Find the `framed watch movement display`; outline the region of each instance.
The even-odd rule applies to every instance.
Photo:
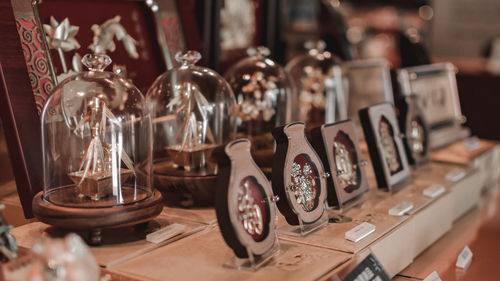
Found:
[[[212,156],[218,164],[219,172],[217,181],[216,200],[215,206],[219,227],[226,243],[231,247],[238,258],[247,260],[247,266],[256,268],[278,252],[279,246],[278,237],[276,233],[277,216],[275,201],[279,198],[273,195],[271,185],[252,157],[250,151],[251,142],[247,139],[239,139],[220,147],[216,148]],[[236,264],[225,263],[226,266],[231,266]]]
[[[377,182],[379,188],[387,188],[389,191],[410,177],[410,170],[398,124],[393,105],[388,102],[377,104],[359,111],[359,115],[371,159]]]
[[[454,66],[450,63],[441,63],[400,69],[398,72],[398,79],[402,94],[405,96],[415,95],[418,103],[429,126],[430,132],[430,144],[431,148],[437,148],[464,138],[468,136],[469,131],[461,126],[465,118],[462,116],[458,94],[457,85],[455,74],[456,70]]]
[[[425,118],[418,104],[417,98],[414,94],[403,98],[398,104],[399,114],[398,118],[401,131],[405,134],[403,139],[408,157],[409,163],[418,166],[429,161],[430,152],[429,139],[429,128]]]
[[[314,230],[327,222],[326,209],[327,188],[326,187],[326,178],[330,175],[325,172],[321,160],[308,141],[305,135],[305,124],[302,122],[294,122],[283,126],[275,128],[272,132],[277,144],[276,151],[273,158],[272,181],[273,192],[282,199],[277,203],[279,211],[283,214],[288,224],[299,227],[294,231],[304,235]]]
[[[359,142],[354,123],[350,120],[346,120],[333,123],[314,128],[311,132],[311,143],[320,156],[325,169],[331,176],[326,179],[328,192],[327,200],[330,207],[335,206],[342,210],[344,204],[357,198],[369,190],[369,186],[365,168],[367,161],[363,159],[362,153],[359,146]]]
[[[347,117],[353,120],[357,126],[359,125],[358,118],[358,111],[363,108],[386,101],[390,102],[394,102],[389,63],[386,59],[370,59],[368,60],[358,60],[346,62],[342,64],[344,75],[348,81],[346,95],[347,113]]]

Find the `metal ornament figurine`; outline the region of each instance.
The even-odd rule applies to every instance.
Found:
[[[325,212],[324,207],[327,195],[326,186],[326,179],[330,175],[324,172],[322,162],[305,137],[305,126],[303,122],[294,122],[283,126],[275,128],[272,132],[277,144],[276,148],[276,152],[273,158],[272,181],[273,190],[282,200],[278,202],[278,208],[290,225],[311,224],[319,220]]]
[[[13,225],[8,225],[5,219],[1,213],[0,216],[0,254],[3,260],[13,260],[17,258],[18,254],[17,255],[18,247],[15,238],[8,232],[15,227]],[[0,211],[5,209],[5,205],[0,204]]]
[[[135,59],[140,58],[136,48],[137,41],[129,35],[125,29],[120,23],[121,17],[118,15],[113,18],[106,21],[100,25],[92,25],[91,29],[94,33],[93,39],[93,43],[88,47],[96,54],[106,54],[107,51],[114,52],[116,48],[114,41],[115,37],[122,42],[129,56]]]
[[[106,120],[119,127],[120,123],[108,108],[103,98],[95,97],[88,102],[88,112],[75,128],[75,133],[80,131],[83,139],[83,133],[86,126],[90,127],[92,136],[80,165],[79,171],[70,173],[69,176],[77,186],[82,196],[86,196],[93,200],[97,200],[110,194],[113,194],[121,197],[120,190],[113,185],[119,185],[119,183],[112,179],[115,169],[119,169],[120,179],[123,184],[131,175],[135,175],[132,158],[122,149],[120,143],[113,144],[108,144],[103,141],[106,131]],[[113,162],[120,157],[125,165],[128,169],[114,167]]]
[[[258,259],[271,253],[276,250],[278,243],[276,232],[276,223],[277,219],[275,202],[279,199],[273,195],[270,183],[251,157],[250,150],[250,141],[246,139],[238,139],[216,149],[213,155],[219,166],[219,173],[217,181],[216,210],[219,227],[226,242],[233,250],[236,256],[240,258]]]
[[[67,73],[69,72],[66,61],[64,56],[64,52],[68,52],[80,48],[80,44],[78,42],[75,37],[79,31],[79,27],[71,25],[67,17],[59,23],[52,15],[50,18],[50,24],[44,24],[43,28],[47,36],[46,38],[49,48],[57,50],[60,60],[62,68],[63,73]],[[62,81],[65,77],[58,78],[59,81]]]

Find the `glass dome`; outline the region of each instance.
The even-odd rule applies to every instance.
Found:
[[[308,51],[304,54],[297,56],[288,63],[285,68],[297,88],[298,96],[297,119],[306,123],[310,129],[323,124],[335,122],[346,118],[343,88],[343,83],[341,75],[341,69],[338,65],[340,60],[329,52],[324,50],[327,45],[321,40],[316,41],[307,41],[304,46]]]
[[[220,75],[213,70],[195,65],[197,61],[201,59],[201,55],[193,50],[182,53],[177,53],[176,58],[180,66],[166,72],[158,77],[148,91],[146,98],[153,114],[154,156],[154,176],[155,186],[165,192],[172,191],[181,195],[181,204],[204,203],[213,204],[217,171],[217,164],[210,159],[212,151],[218,146],[227,143],[235,137],[236,129],[236,102],[230,86]]]
[[[83,64],[88,67],[89,71],[79,73],[64,80],[54,89],[43,110],[42,119],[44,186],[43,199],[55,205],[67,207],[93,207],[98,208],[129,204],[148,199],[152,196],[151,181],[151,114],[140,91],[128,80],[118,75],[103,70],[112,62],[107,55],[88,55],[82,59]]]
[[[267,57],[271,52],[265,47],[260,46],[255,48],[249,48],[247,52],[249,56],[236,64],[227,71],[225,77],[231,86],[235,94],[238,108],[237,129],[239,139],[245,137],[250,139],[252,143],[252,155],[258,165],[267,172],[266,168],[272,167],[272,156],[274,152],[274,139],[271,134],[271,130],[276,127],[290,122],[295,119],[295,113],[293,109],[296,103],[295,91],[289,77],[282,66]]]

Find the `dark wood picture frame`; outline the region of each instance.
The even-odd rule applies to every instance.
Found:
[[[311,129],[311,143],[323,162],[325,170],[330,173],[330,177],[327,178],[328,192],[327,200],[330,207],[336,207],[341,208],[347,203],[356,199],[369,190],[369,184],[365,168],[366,162],[363,158],[355,125],[350,119],[337,122],[324,125]],[[342,148],[350,159],[350,163],[356,178],[356,184],[350,184],[346,186],[342,182],[342,174],[344,171],[337,167],[336,144],[337,139],[345,146]],[[344,189],[350,189],[349,191]]]
[[[34,24],[34,19],[30,17],[30,5],[26,6],[20,1],[1,1],[0,6],[0,31],[3,35],[3,40],[0,41],[0,74],[2,83],[0,87],[0,117],[1,117],[18,192],[26,219],[33,217],[32,208],[32,199],[36,193],[42,190],[42,161],[40,121],[34,95],[33,86],[37,83],[32,83],[38,76],[31,72],[24,56],[17,25],[21,19]],[[27,32],[25,36],[34,35]]]
[[[410,177],[410,170],[399,127],[398,122],[393,105],[389,102],[383,102],[360,110],[359,115],[371,159],[377,182],[379,188],[383,188],[390,191],[406,180]],[[396,166],[388,161],[395,161]],[[392,151],[388,151],[389,147]]]

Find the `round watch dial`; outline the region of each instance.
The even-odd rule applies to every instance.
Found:
[[[293,161],[290,173],[291,179],[291,189],[298,204],[302,207],[304,211],[309,212],[315,210],[318,205],[319,200],[320,188],[321,188],[320,184],[318,171],[316,166],[307,154],[303,153],[296,156]]]
[[[238,204],[237,202],[238,217],[246,233],[250,235],[255,242],[260,242],[267,236],[270,216],[269,210],[269,206],[264,199],[266,197],[263,188],[253,176],[247,176],[241,180],[238,192]]]
[[[386,163],[389,169],[390,174],[393,175],[402,170],[403,168],[397,148],[394,139],[394,131],[391,125],[387,119],[383,116],[382,116],[379,123],[379,132],[383,155]]]

